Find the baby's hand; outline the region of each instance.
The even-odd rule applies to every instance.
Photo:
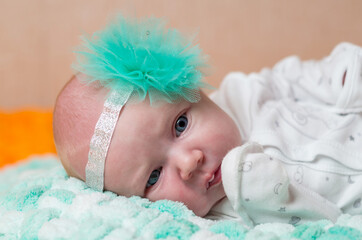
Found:
[[[267,204],[271,207],[288,198],[288,190],[289,180],[287,174],[279,160],[274,159],[263,152],[262,146],[256,143],[247,143],[230,151],[224,158],[222,166],[222,173],[223,183],[226,194],[232,203],[241,201],[245,205],[251,206],[254,205]]]
[[[309,189],[299,184],[290,181],[281,161],[270,156],[264,153],[262,146],[256,143],[248,143],[233,149],[225,156],[221,167],[224,190],[233,208],[238,214],[244,218],[249,217],[255,221],[279,221],[292,223],[296,223],[294,219],[303,220],[313,220],[325,218],[335,220],[341,212],[336,206]]]

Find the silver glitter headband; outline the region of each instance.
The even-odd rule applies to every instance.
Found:
[[[111,141],[121,110],[128,100],[132,92],[132,91],[125,95],[121,95],[116,91],[112,91],[110,95],[106,100],[104,104],[103,110],[96,124],[94,132],[90,142],[90,147],[88,156],[88,160],[85,171],[86,175],[86,184],[90,187],[98,191],[103,191],[104,187],[104,174],[105,162]]]

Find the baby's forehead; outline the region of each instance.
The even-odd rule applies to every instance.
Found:
[[[137,99],[129,101],[125,106],[125,110],[122,111],[132,111],[135,115],[154,114],[165,115],[169,114],[178,109],[191,104],[191,103],[183,99],[181,99],[176,102],[170,103],[171,102],[162,101],[152,102],[147,98],[142,101],[137,100]],[[120,117],[123,116],[121,112]]]

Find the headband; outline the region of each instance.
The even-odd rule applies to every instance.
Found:
[[[104,183],[104,173],[105,161],[107,154],[118,118],[121,110],[127,101],[130,95],[123,96],[119,95],[116,91],[113,91],[109,97],[105,101],[103,110],[96,124],[94,132],[90,142],[90,147],[88,156],[88,160],[85,171],[86,175],[86,184],[90,187],[94,189],[99,191],[103,191]]]
[[[90,142],[90,146],[86,168],[86,184],[97,191],[104,191],[104,171],[107,154],[117,122],[123,106],[131,99],[137,101],[143,101],[147,96],[152,104],[159,101],[173,103],[181,99],[191,102],[197,102],[200,98],[199,89],[211,86],[201,81],[203,75],[200,69],[207,66],[203,55],[197,45],[193,46],[191,41],[182,36],[177,30],[165,28],[164,22],[159,19],[151,18],[139,20],[133,19],[127,19],[119,15],[115,20],[106,26],[103,30],[96,32],[91,36],[82,36],[83,44],[75,51],[77,59],[73,67],[78,72],[84,73],[86,77],[85,82],[90,84],[95,82],[100,86],[110,90],[105,101],[102,112],[96,124],[94,132]]]

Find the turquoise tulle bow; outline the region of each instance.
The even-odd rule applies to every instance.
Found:
[[[203,75],[202,69],[207,68],[206,59],[199,47],[183,36],[177,30],[166,28],[164,21],[156,18],[150,18],[138,20],[119,16],[102,30],[96,32],[91,36],[82,36],[83,43],[76,52],[77,59],[73,66],[75,70],[86,74],[88,83],[97,82],[102,86],[112,90],[118,91],[120,95],[127,95],[131,90],[133,95],[137,95],[139,100],[143,100],[148,94],[151,103],[160,100],[173,102],[181,98],[191,102],[197,102],[200,97],[198,89],[210,86],[202,81]]]

